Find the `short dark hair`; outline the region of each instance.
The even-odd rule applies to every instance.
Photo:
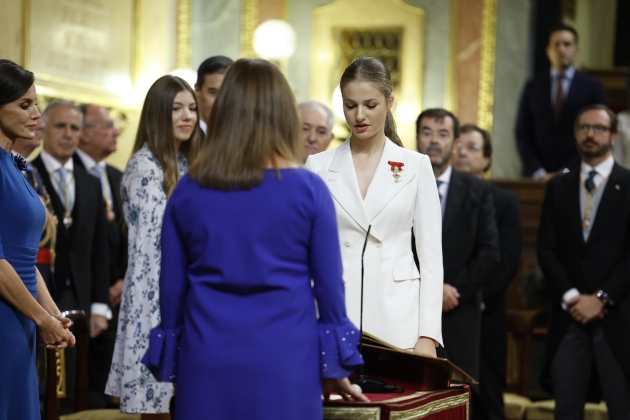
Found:
[[[492,154],[492,142],[490,133],[476,125],[472,124],[467,124],[462,126],[460,131],[462,134],[474,131],[480,133],[483,139],[483,146],[482,148],[483,156],[487,158],[491,158]],[[484,172],[490,168],[491,164],[490,162],[484,170]]]
[[[439,121],[443,121],[447,117],[451,118],[453,122],[453,131],[455,140],[460,137],[460,131],[459,122],[457,118],[454,114],[447,110],[442,108],[431,108],[423,111],[418,117],[416,121],[416,135],[420,134],[420,126],[422,118],[430,118],[435,119]]]
[[[30,88],[34,83],[35,78],[33,73],[25,69],[11,60],[4,59],[0,59],[0,107],[20,99]]]
[[[200,88],[202,87],[205,79],[205,76],[209,74],[224,74],[229,66],[233,63],[233,60],[227,57],[223,56],[213,56],[203,61],[199,67],[197,73],[197,79],[196,86]]]
[[[617,116],[610,108],[605,105],[601,104],[590,104],[580,109],[578,113],[575,121],[574,128],[577,131],[580,124],[580,120],[582,115],[586,112],[592,110],[603,110],[608,114],[610,122],[610,133],[616,133],[618,129],[618,121]]]
[[[569,25],[563,23],[559,23],[552,27],[549,33],[548,39],[548,43],[549,42],[553,33],[561,31],[568,31],[572,33],[576,44],[578,43],[578,34],[575,28]]]

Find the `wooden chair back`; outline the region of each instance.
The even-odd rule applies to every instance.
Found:
[[[70,330],[76,338],[77,363],[76,370],[76,396],[66,396],[65,350],[46,349],[47,364],[46,385],[46,400],[45,404],[47,420],[59,420],[59,408],[70,408],[76,411],[86,410],[88,406],[88,352],[89,330],[85,313],[81,310],[63,311],[63,316],[72,320]]]

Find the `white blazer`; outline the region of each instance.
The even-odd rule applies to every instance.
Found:
[[[420,336],[429,337],[442,344],[441,321],[443,286],[442,235],[442,215],[436,183],[429,158],[425,155],[399,147],[388,139],[364,200],[361,196],[348,139],[340,147],[308,157],[305,167],[319,175],[327,185],[334,199],[336,209],[345,282],[347,314],[357,327],[360,323],[361,291],[361,254],[369,224],[371,228],[364,258],[364,293],[363,326],[364,330],[400,348],[412,349]],[[400,182],[396,183],[389,161],[403,162],[404,166],[400,176]],[[413,227],[421,274],[416,267],[411,247],[411,231]]]

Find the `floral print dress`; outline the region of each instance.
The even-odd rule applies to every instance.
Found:
[[[161,319],[159,307],[159,280],[161,256],[161,232],[163,217],[167,201],[163,188],[163,169],[146,144],[131,157],[122,180],[121,191],[124,215],[128,228],[128,245],[129,261],[124,281],[115,348],[109,376],[105,392],[110,395],[120,397],[120,410],[125,413],[168,413],[170,399],[173,393],[172,383],[157,382],[148,369],[140,362],[148,348],[150,330],[160,324]],[[178,166],[180,177],[186,173],[186,158],[178,152]]]

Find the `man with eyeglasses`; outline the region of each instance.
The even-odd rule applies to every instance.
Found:
[[[579,112],[574,126],[577,148],[582,158],[579,170],[551,180],[547,186],[538,236],[538,259],[551,293],[552,305],[543,376],[543,381],[552,391],[556,400],[555,419],[582,419],[593,372],[598,379],[611,419],[630,419],[630,326],[630,187],[630,171],[615,163],[611,150],[617,138],[617,119],[615,114],[603,104],[588,105]]]
[[[503,393],[505,389],[507,349],[507,307],[506,290],[516,274],[521,255],[523,231],[518,198],[515,194],[491,184],[495,215],[499,238],[500,261],[487,282],[482,286],[481,344],[479,382],[481,403],[475,408],[478,418],[489,420],[505,420]],[[455,143],[452,161],[455,170],[469,174],[483,180],[484,175],[491,165],[492,147],[490,134],[476,125],[469,124],[462,127],[460,137]]]
[[[442,244],[444,271],[442,330],[445,348],[437,348],[438,357],[446,357],[475,378],[479,378],[482,288],[489,279],[499,259],[499,244],[490,184],[474,177],[454,170],[451,165],[451,158],[455,141],[460,137],[459,122],[456,116],[443,108],[423,110],[416,122],[416,143],[419,151],[428,155],[436,180],[442,212]],[[479,388],[472,385],[472,419],[481,419]],[[412,249],[416,242],[412,239]]]
[[[106,108],[88,104],[79,107],[84,118],[79,140],[79,145],[73,157],[74,164],[99,179],[100,191],[104,203],[108,234],[108,249],[100,252],[108,251],[110,271],[109,296],[112,315],[107,331],[91,340],[89,358],[89,407],[95,409],[108,407],[109,398],[104,391],[110,368],[117,330],[118,310],[121,298],[123,281],[127,263],[127,237],[122,228],[124,224],[120,194],[121,171],[105,163],[105,159],[117,149],[117,138],[120,134]]]
[[[579,53],[578,34],[573,27],[566,25],[558,25],[551,29],[546,53],[551,65],[548,73],[538,76],[527,82],[521,97],[515,130],[518,149],[523,166],[522,170],[523,176],[531,177],[535,180],[545,181],[564,172],[565,169],[576,169],[579,164],[579,155],[576,149],[573,134],[573,124],[578,111],[584,106],[595,103],[605,104],[605,97],[603,87],[600,81],[575,69],[574,62]]]

